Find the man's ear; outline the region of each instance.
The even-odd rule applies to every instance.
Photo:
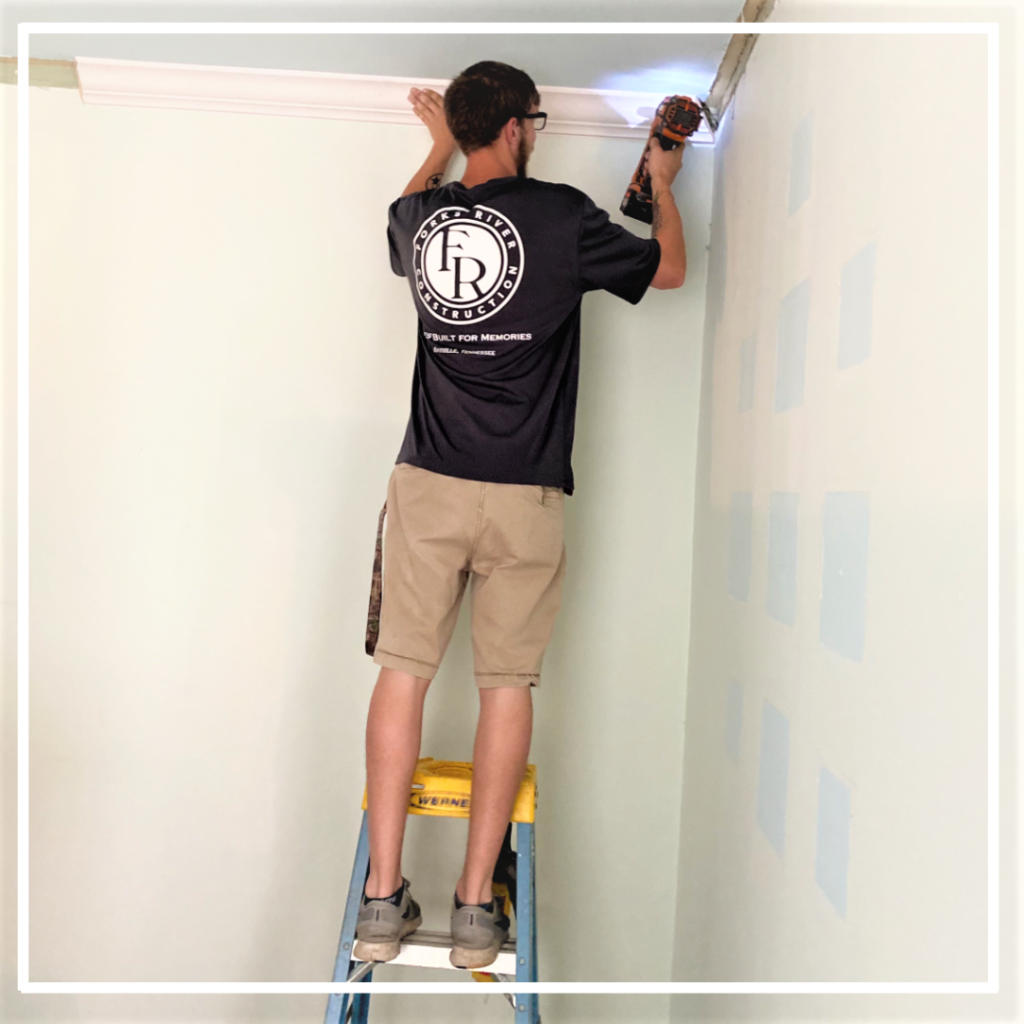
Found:
[[[512,117],[505,125],[503,129],[503,136],[511,149],[515,149],[515,137],[517,129],[522,132],[521,126],[517,118]]]

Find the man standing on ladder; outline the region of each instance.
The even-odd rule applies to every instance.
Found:
[[[654,208],[650,240],[618,226],[580,190],[527,177],[525,168],[546,118],[534,82],[525,72],[492,60],[463,70],[442,96],[429,89],[411,89],[410,101],[434,140],[430,155],[389,210],[388,237],[392,270],[409,279],[419,323],[410,420],[388,486],[382,588],[374,581],[366,648],[381,669],[370,703],[366,740],[370,867],[357,924],[356,958],[386,962],[398,955],[401,940],[422,922],[400,868],[412,776],[419,756],[424,697],[447,649],[467,582],[471,579],[474,667],[480,710],[474,748],[471,814],[465,864],[455,889],[451,918],[453,966],[478,969],[494,962],[511,924],[491,890],[492,875],[528,759],[532,728],[532,698],[561,599],[567,557],[563,537],[564,497],[574,492],[571,462],[579,367],[581,298],[585,292],[602,288],[636,305],[649,287],[680,288],[687,265],[681,221],[671,191],[685,147],[664,152],[656,143],[648,149]],[[457,144],[468,160],[462,180],[440,184]]]

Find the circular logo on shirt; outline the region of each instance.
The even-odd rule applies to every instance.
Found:
[[[475,206],[471,209],[456,207],[441,208],[424,221],[415,235],[413,249],[415,281],[420,299],[435,317],[448,323],[469,324],[490,318],[509,301],[519,285],[524,259],[521,239],[515,225],[503,214],[485,206]]]

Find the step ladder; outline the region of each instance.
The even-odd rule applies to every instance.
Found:
[[[477,981],[537,982],[537,946],[534,824],[536,800],[536,767],[529,764],[515,802],[515,806],[495,872],[494,892],[506,899],[505,913],[515,918],[515,938],[505,942],[496,959],[485,971],[471,972]],[[410,792],[409,814],[469,818],[473,770],[470,763],[421,758],[417,763]],[[352,954],[358,913],[369,868],[369,844],[366,790],[362,802],[363,816],[332,981],[371,981],[376,963],[354,959]],[[458,970],[450,962],[451,938],[450,933],[418,930],[402,940],[399,956],[387,964]],[[370,992],[354,994],[330,993],[324,1024],[368,1024]],[[505,995],[515,1010],[515,1024],[540,1024],[538,994]],[[513,852],[510,839],[515,826],[516,847]]]

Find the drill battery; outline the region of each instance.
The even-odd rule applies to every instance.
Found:
[[[657,138],[663,150],[675,149],[699,128],[701,120],[701,105],[690,97],[673,95],[665,98],[659,105],[652,121],[648,144],[652,137]],[[620,206],[620,210],[624,215],[648,224],[653,222],[653,213],[650,175],[648,169],[648,149],[646,144],[642,156]]]

